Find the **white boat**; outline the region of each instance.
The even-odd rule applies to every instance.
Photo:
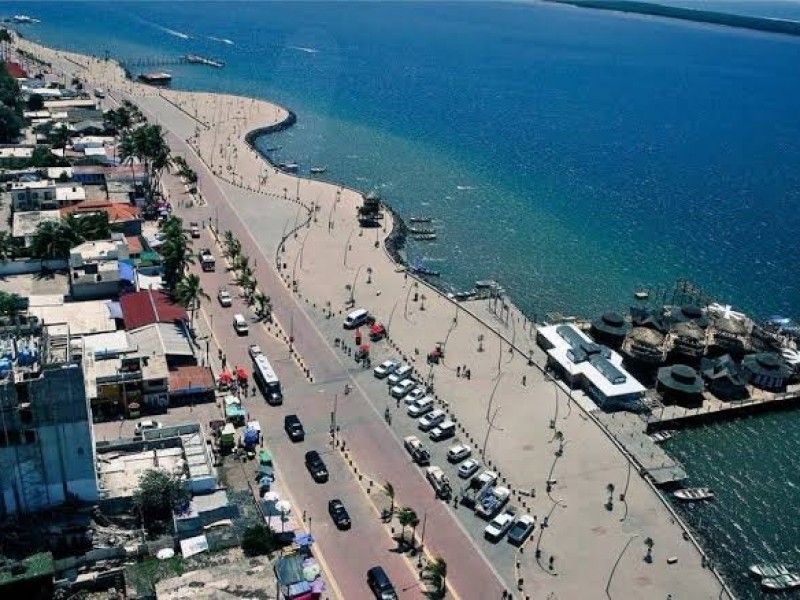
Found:
[[[708,488],[702,487],[704,488],[687,488],[678,490],[673,493],[673,497],[679,500],[688,502],[709,500],[714,498],[714,493]]]
[[[790,574],[789,568],[786,565],[778,563],[761,563],[759,564],[754,564],[749,567],[749,573],[753,576],[759,578],[772,578]]]
[[[761,583],[762,587],[766,590],[773,591],[785,591],[800,588],[800,574],[794,573],[789,573],[787,574],[763,579]]]
[[[674,436],[674,430],[662,430],[664,431],[659,431],[649,436],[651,440],[655,443],[660,443],[670,439]]]
[[[313,174],[322,174],[326,172],[327,170],[327,166],[322,166],[324,167],[311,167],[310,169],[310,173]]]

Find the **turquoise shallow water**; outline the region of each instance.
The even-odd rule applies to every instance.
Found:
[[[6,3],[8,13],[24,12],[44,20],[24,32],[59,47],[121,57],[201,53],[226,60],[226,68],[171,67],[177,87],[226,91],[277,100],[299,113],[299,125],[262,143],[284,146],[279,158],[328,167],[327,177],[364,189],[376,188],[404,215],[433,216],[440,236],[436,243],[411,245],[409,256],[443,272],[443,281],[455,289],[469,288],[476,279],[496,277],[510,290],[516,302],[531,315],[554,311],[587,315],[611,306],[624,307],[634,287],[691,277],[734,306],[757,313],[800,315],[800,247],[798,243],[800,186],[799,39],[542,5],[463,3],[47,3]],[[782,526],[786,506],[797,506],[798,475],[785,466],[796,460],[800,415],[789,413],[690,431],[669,446],[686,464],[695,482],[741,492],[744,502],[721,495],[718,503],[686,512],[742,595],[757,595],[754,586],[740,573],[754,557],[796,556],[797,530]]]

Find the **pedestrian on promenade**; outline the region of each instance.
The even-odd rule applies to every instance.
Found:
[[[471,380],[471,370],[469,369],[467,369],[466,374],[467,379],[470,380]]]
[[[461,366],[457,366],[456,373],[458,375],[456,376],[460,378],[461,372]]]
[[[523,375],[522,378],[522,385],[525,386],[526,386],[526,375]]]

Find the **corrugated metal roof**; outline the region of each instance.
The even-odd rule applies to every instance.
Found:
[[[131,343],[138,348],[139,352],[144,355],[161,354],[168,356],[194,356],[194,350],[184,327],[174,323],[155,323],[129,331]]]
[[[188,321],[188,314],[184,308],[172,300],[166,292],[150,290],[146,290],[125,295],[120,298],[126,328],[130,330],[156,323],[173,323],[177,321]]]

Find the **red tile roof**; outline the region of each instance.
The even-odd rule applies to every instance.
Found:
[[[88,200],[69,206],[63,207],[60,215],[65,216],[72,213],[80,214],[84,213],[107,212],[109,219],[109,223],[120,223],[139,219],[140,212],[138,207],[131,206],[119,203],[114,203],[103,200]]]
[[[128,247],[128,250],[131,256],[136,256],[140,254],[143,250],[143,245],[140,236],[124,236]]]
[[[180,394],[204,392],[215,390],[215,382],[210,368],[201,366],[178,366],[170,369],[169,380],[169,391],[171,395]]]
[[[156,323],[171,323],[177,321],[187,321],[189,317],[185,309],[173,301],[166,292],[155,290],[145,290],[121,296],[120,300],[125,328],[129,330]]]
[[[5,63],[6,69],[9,75],[14,78],[27,78],[27,74],[23,67],[18,63],[9,61]]]

